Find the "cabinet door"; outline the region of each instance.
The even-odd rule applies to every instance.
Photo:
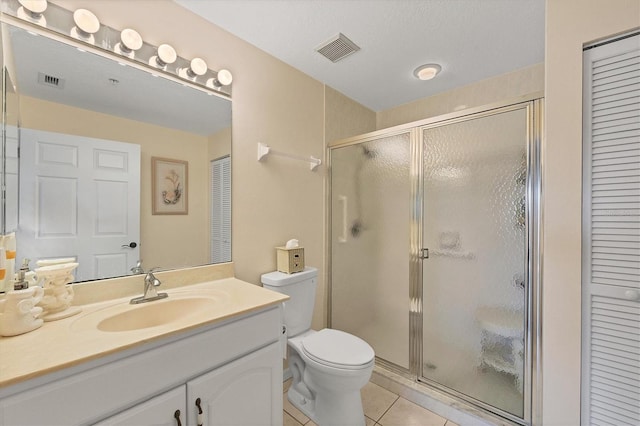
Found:
[[[210,426],[217,425],[236,426],[281,425],[283,421],[282,412],[282,360],[281,347],[278,343],[274,343],[202,376],[187,383],[188,425],[199,425],[197,401],[199,400],[202,411],[202,424]]]
[[[96,424],[96,426],[121,426],[132,425],[177,426],[186,425],[186,390],[184,385],[174,389],[135,406],[131,408],[106,419]]]

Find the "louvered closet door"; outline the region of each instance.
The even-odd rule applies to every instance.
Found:
[[[231,162],[230,157],[225,157],[211,162],[211,198],[212,202],[211,211],[211,263],[231,262]]]
[[[584,169],[583,196],[583,346],[582,425],[640,425],[640,34],[584,50],[584,140],[583,147]]]

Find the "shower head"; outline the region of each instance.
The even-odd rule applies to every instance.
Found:
[[[364,145],[362,145],[363,156],[364,154],[365,158],[370,159],[376,158],[377,154],[377,152],[373,150],[368,148]]]
[[[356,219],[353,223],[350,230],[352,236],[355,238],[359,237],[360,233],[364,230],[362,222],[358,219]]]

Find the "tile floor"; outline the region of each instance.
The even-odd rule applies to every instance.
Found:
[[[363,409],[365,414],[366,426],[413,426],[457,426],[456,424],[397,395],[373,383],[369,382],[362,390]],[[284,426],[318,426],[294,406],[287,400],[286,392],[292,380],[287,380],[284,385],[285,393],[283,397],[284,413]]]

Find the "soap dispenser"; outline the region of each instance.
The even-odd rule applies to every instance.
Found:
[[[35,306],[42,298],[44,294],[44,290],[39,286],[30,287],[26,277],[29,272],[29,259],[24,259],[23,264],[16,276],[14,284],[14,290],[6,293],[4,299],[0,300],[0,335],[5,336],[13,336],[21,334],[37,329],[43,325],[43,319],[38,318],[44,310],[40,307]]]

